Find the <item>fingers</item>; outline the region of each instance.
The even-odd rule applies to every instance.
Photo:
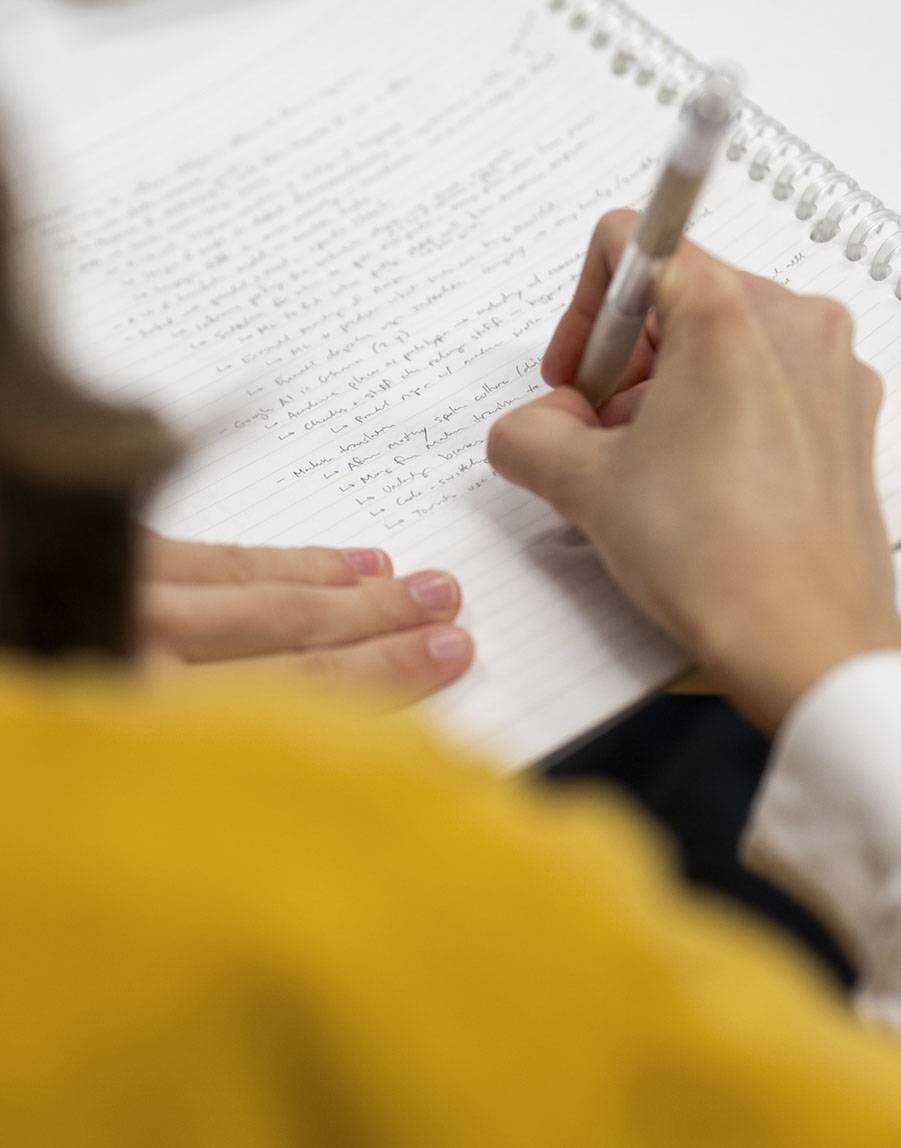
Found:
[[[598,409],[598,417],[601,427],[610,428],[626,425],[634,420],[650,385],[650,380],[639,383],[614,395]]]
[[[248,547],[174,541],[150,531],[141,531],[141,576],[167,582],[200,584],[270,582],[303,583],[338,586],[355,584],[361,576],[391,577],[392,567],[389,556],[379,549],[338,550],[320,547],[290,548]]]
[[[572,302],[560,321],[545,353],[542,363],[542,377],[552,387],[573,385],[590,332],[616,267],[639,216],[632,211],[615,211],[603,216],[595,229]],[[651,312],[617,389],[624,390],[647,380],[652,373],[657,340],[657,319]],[[698,251],[684,240],[682,246],[692,252]]]
[[[293,659],[293,668],[323,677],[337,685],[373,688],[390,695],[397,705],[417,701],[461,676],[473,662],[474,648],[471,637],[461,628],[446,625],[422,627],[411,631],[378,637],[349,646],[319,649]]]
[[[474,656],[473,641],[465,631],[456,626],[430,625],[398,633],[376,637],[350,645],[324,648],[295,654],[282,654],[239,662],[222,662],[191,667],[183,672],[203,675],[205,679],[219,675],[231,677],[237,672],[246,678],[247,672],[307,675],[314,676],[329,685],[345,689],[368,689],[391,699],[389,708],[417,701],[458,678],[471,666]]]
[[[565,387],[510,412],[493,425],[488,440],[488,458],[492,465],[503,477],[551,502],[565,516],[577,520],[586,485],[598,486],[598,475],[604,452],[606,435],[599,432],[598,419],[590,403],[573,389]]]
[[[579,365],[595,318],[588,319],[569,311],[562,317],[542,362],[542,377],[551,387],[574,386]],[[623,390],[647,379],[652,372],[656,349],[652,332],[653,319],[649,316],[622,375],[616,390]]]
[[[684,239],[654,285],[655,306],[619,385],[620,392],[644,383],[654,371],[659,341],[665,337],[668,357],[688,351],[697,359],[700,349],[750,338],[750,328],[756,328],[757,352],[762,348],[761,331],[791,343],[791,332],[798,319],[791,306],[798,304],[798,297],[780,285],[729,266]],[[638,217],[634,212],[616,211],[603,216],[595,230],[574,296],[549,343],[542,365],[543,378],[553,387],[572,385],[596,315]],[[815,314],[823,314],[827,341],[846,343],[850,332],[844,314],[835,302],[813,300]],[[601,420],[606,426],[619,424],[623,410],[634,415],[636,401],[619,405]]]
[[[387,692],[399,703],[416,700],[455,679],[467,669],[473,658],[473,642],[463,630],[447,624],[459,613],[461,597],[457,581],[440,571],[422,571],[403,580],[393,580],[390,558],[380,550],[341,551],[316,547],[288,550],[179,543],[145,531],[142,536],[144,581],[139,601],[146,646],[160,656],[190,663],[205,663],[204,672],[233,671],[237,660],[253,659],[253,666],[318,674],[343,687],[365,686]]]
[[[308,649],[320,645],[338,645],[436,622],[450,622],[459,612],[461,597],[459,586],[451,576],[439,571],[423,571],[402,580],[373,579],[345,587],[261,583],[248,586],[152,584],[144,588],[140,609],[148,640],[163,645],[186,661],[214,661]]]
[[[605,215],[599,222],[593,234],[572,302],[560,321],[546,351],[542,364],[542,376],[551,387],[572,385],[590,331],[619,259],[638,218],[637,213],[626,211],[615,211]]]

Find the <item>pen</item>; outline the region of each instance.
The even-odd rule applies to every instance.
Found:
[[[713,71],[687,105],[679,132],[649,203],[625,249],[591,331],[576,377],[576,386],[596,407],[609,398],[615,391],[640,335],[650,306],[651,280],[663,262],[673,255],[738,104],[739,92],[736,80],[726,71]]]

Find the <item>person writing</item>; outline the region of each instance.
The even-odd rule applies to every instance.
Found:
[[[0,1128],[15,1145],[181,1144],[280,1145],[803,1145],[896,1144],[901,1136],[898,1040],[863,1027],[797,952],[726,907],[694,900],[674,884],[660,849],[632,811],[614,799],[559,798],[466,762],[406,718],[374,719],[364,701],[251,674],[215,684],[176,672],[150,680],[121,661],[131,642],[107,640],[121,660],[55,667],[10,655],[0,678],[0,721],[5,797],[0,809],[0,898],[9,943],[1,951]],[[755,862],[816,900],[860,954],[863,1008],[886,1027],[897,1021],[901,982],[898,849],[901,797],[886,767],[901,747],[891,688],[901,670],[891,560],[872,482],[872,444],[880,385],[854,357],[846,313],[736,272],[685,244],[655,290],[655,316],[629,369],[628,387],[597,413],[568,385],[632,219],[620,213],[600,223],[574,300],[544,357],[552,393],[505,416],[491,432],[489,455],[500,473],[545,497],[584,532],[632,599],[695,654],[746,714],[780,738],[747,843]],[[291,555],[180,550],[159,583],[231,590],[233,574],[286,584]],[[258,614],[208,612],[221,644],[186,645],[193,653],[276,654],[285,646],[257,636]],[[4,439],[5,521],[53,484]],[[99,472],[74,450],[66,486],[100,523],[114,515]],[[4,358],[2,398],[24,434],[35,414],[16,385],[23,364]],[[166,460],[156,429],[145,427],[146,474]],[[107,630],[120,636],[138,613],[124,594]],[[168,639],[175,647],[198,621],[194,612]],[[95,409],[97,435],[112,412]]]
[[[576,293],[544,358],[544,373],[554,392],[508,415],[494,427],[488,449],[498,472],[547,499],[591,539],[609,571],[638,606],[686,647],[736,705],[764,732],[781,735],[745,846],[750,863],[826,917],[863,965],[865,1008],[900,1019],[901,963],[889,960],[901,937],[887,926],[898,919],[901,902],[891,879],[901,864],[901,790],[895,781],[901,734],[894,703],[901,680],[901,622],[896,611],[894,569],[873,479],[874,434],[882,383],[852,352],[852,323],[847,310],[830,299],[798,297],[768,280],[736,272],[686,242],[655,291],[655,312],[629,365],[622,390],[597,413],[572,387],[588,331],[635,218],[628,213],[616,213],[601,221]]]

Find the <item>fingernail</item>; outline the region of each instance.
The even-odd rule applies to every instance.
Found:
[[[377,549],[350,549],[343,551],[344,556],[351,567],[359,574],[365,576],[376,576],[383,572],[388,567],[388,558],[384,551]]]
[[[427,640],[427,647],[430,655],[434,661],[441,663],[463,663],[469,659],[471,651],[471,640],[464,630],[454,627],[448,627],[436,630],[430,634]]]
[[[452,608],[458,601],[458,590],[456,582],[449,575],[438,572],[422,572],[408,578],[408,587],[411,597],[421,606],[432,611],[442,611]]]

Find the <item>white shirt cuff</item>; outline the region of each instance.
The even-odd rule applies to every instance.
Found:
[[[862,1012],[901,1029],[901,652],[879,652],[850,660],[830,672],[795,706],[780,732],[742,843],[744,862],[814,911],[832,930],[856,962],[862,977],[857,1001]]]

